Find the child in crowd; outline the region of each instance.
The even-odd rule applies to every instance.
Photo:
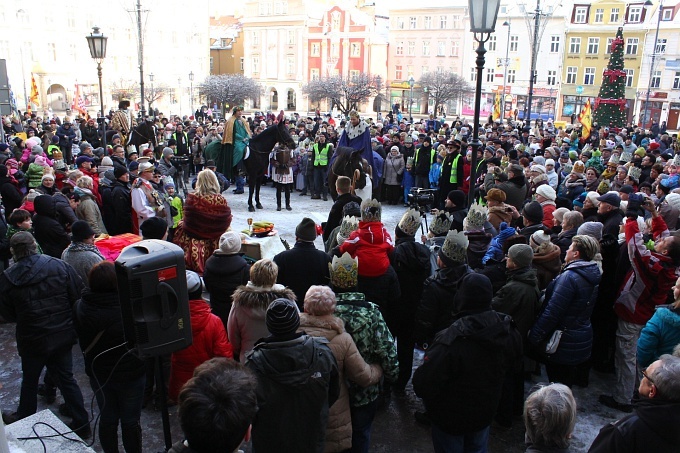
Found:
[[[32,235],[34,235],[32,224],[31,212],[21,208],[13,210],[8,219],[7,240],[9,241],[13,235],[19,232],[24,231],[28,232]],[[36,240],[37,249],[38,253],[42,255],[42,251]]]

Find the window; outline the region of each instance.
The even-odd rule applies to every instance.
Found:
[[[506,83],[515,83],[516,77],[516,70],[514,69],[509,69],[507,72],[507,79]]]
[[[294,30],[288,30],[287,35],[287,44],[290,45],[294,45],[296,40],[296,35],[295,37],[296,31]]]
[[[358,79],[360,71],[358,70],[350,70],[349,72],[350,78],[352,81],[356,81]]]
[[[664,8],[662,11],[662,16],[661,20],[664,21],[671,21],[673,16],[673,8]]]
[[[471,67],[471,72],[470,81],[472,82],[476,82],[477,76],[477,69],[473,67],[472,69]]]
[[[597,54],[599,51],[599,44],[600,38],[588,38],[588,44],[587,53],[590,54]]]
[[[451,56],[456,57],[460,56],[459,55],[459,42],[457,41],[453,41],[451,47]]]
[[[417,19],[415,16],[411,16],[410,18],[409,16],[409,28],[411,29],[415,29],[417,24]]]
[[[310,76],[311,80],[318,80],[320,77],[320,72],[318,68],[311,68],[310,71]]]
[[[487,68],[486,73],[486,82],[492,83],[493,81],[494,83],[495,72],[496,71],[492,68]]]
[[[56,47],[55,43],[49,43],[48,46],[48,54],[55,63],[57,60]]]
[[[423,41],[422,50],[423,57],[424,56],[429,56],[430,54],[430,42],[428,41]]]
[[[240,71],[244,71],[244,57],[240,57]]]
[[[424,19],[424,25],[423,23],[424,29],[431,29],[432,27],[432,17],[430,16],[425,16]]]
[[[295,57],[291,55],[287,56],[287,74],[292,76],[295,72]]]
[[[567,67],[566,83],[569,84],[575,84],[576,82],[577,75],[578,71],[578,67]]]
[[[338,31],[340,30],[340,26],[341,14],[339,11],[334,11],[331,15],[331,29],[334,31]]]
[[[429,67],[427,66],[422,66],[421,69],[421,77],[429,72]]]
[[[259,44],[259,32],[255,31],[253,31],[252,34],[252,42],[254,46],[260,45]]]
[[[604,10],[605,9],[598,8],[595,12],[594,23],[601,23],[603,22]]]
[[[228,46],[228,40],[225,38],[221,38],[220,41],[220,47],[224,48]]]
[[[408,75],[411,76],[414,74],[414,67],[411,65],[407,65],[406,70]]]
[[[518,40],[519,40],[518,36],[511,36],[510,39],[510,46],[509,50],[512,52],[517,52],[518,48]]]
[[[655,54],[664,54],[666,50],[667,39],[663,39],[659,38],[661,39],[657,39],[655,50]]]
[[[441,15],[440,18],[440,29],[446,29],[447,27],[447,16],[445,15]]]
[[[270,1],[260,1],[259,4],[258,12],[260,16],[266,16],[271,15],[272,11],[272,6]]]
[[[624,69],[624,70],[626,73],[626,87],[632,87],[633,85],[634,70],[632,69]]]
[[[587,22],[587,15],[588,7],[576,7],[575,10],[574,23],[581,24],[583,24]]]
[[[396,65],[395,68],[395,80],[402,80],[403,78],[403,69],[402,65]]]
[[[361,44],[356,42],[352,42],[350,45],[350,57],[355,58],[357,58],[361,56]]]
[[[639,38],[627,38],[626,53],[626,55],[636,55],[638,51]]]
[[[642,6],[630,6],[628,11],[628,15],[627,22],[632,23],[637,23],[641,22],[642,10]]]
[[[487,44],[488,46],[488,50],[491,51],[496,51],[497,44],[497,40],[495,35],[491,36]]]
[[[556,70],[549,70],[548,73],[547,80],[547,84],[551,86],[557,85],[556,84]]]
[[[595,72],[595,68],[593,67],[586,67],[584,73],[584,85],[592,85],[594,84]]]
[[[316,42],[311,44],[311,55],[309,56],[315,57],[319,57],[320,55],[320,43]]]
[[[461,28],[461,16],[457,15],[454,15],[452,19],[452,28],[457,29]]]
[[[254,74],[258,74],[260,71],[260,60],[259,55],[256,55],[252,57],[252,71]]]
[[[274,14],[279,15],[283,15],[287,14],[287,8],[288,6],[287,1],[275,1],[274,4]]]
[[[607,38],[607,44],[605,49],[605,53],[606,55],[610,55],[611,53],[611,46],[614,38]]]
[[[680,89],[680,72],[675,72],[674,78],[673,80],[673,84],[672,88],[675,89]]]
[[[214,58],[212,57],[210,57],[209,64],[210,72],[212,73],[214,69]]]
[[[410,56],[415,56],[415,41],[409,41],[408,44],[407,55]]]
[[[402,41],[398,41],[396,47],[396,55],[399,56],[403,56],[404,54],[404,42]]]
[[[403,17],[398,17],[397,20],[397,28],[400,29],[404,29],[405,27],[405,22]]]
[[[572,54],[576,54],[580,53],[581,38],[579,37],[572,37],[570,38],[570,42],[569,53]]]
[[[656,70],[653,74],[651,81],[651,88],[658,88],[660,87],[661,77],[661,72],[660,70]]]
[[[558,53],[559,51],[560,43],[560,39],[561,39],[559,35],[553,35],[554,36],[551,36],[550,53]]]
[[[620,9],[618,8],[612,8],[610,14],[610,23],[615,23],[619,21]]]
[[[339,47],[338,43],[331,43],[330,53],[331,57],[338,58],[339,58]]]
[[[445,41],[438,41],[437,46],[437,56],[445,56],[445,48],[446,46]]]

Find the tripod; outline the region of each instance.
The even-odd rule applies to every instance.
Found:
[[[182,167],[176,167],[177,171],[173,177],[174,182],[177,194],[179,194],[180,189],[182,192],[182,197],[185,198],[188,192],[186,184],[183,173],[184,172]]]

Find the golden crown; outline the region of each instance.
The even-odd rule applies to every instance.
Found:
[[[462,263],[466,262],[467,252],[469,241],[465,234],[456,230],[453,230],[448,232],[444,243],[441,250],[444,255],[450,259]]]
[[[356,287],[358,280],[358,258],[352,258],[349,253],[345,252],[339,259],[337,256],[333,257],[332,262],[328,264],[330,272],[330,277],[331,285],[336,288],[343,288],[343,289]]]
[[[414,235],[417,231],[421,224],[421,220],[419,211],[414,209],[408,209],[403,215],[398,224],[399,228],[407,235]]]

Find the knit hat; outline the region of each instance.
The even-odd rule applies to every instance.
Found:
[[[600,195],[595,191],[590,191],[586,193],[586,198],[590,200],[594,207],[598,207],[599,205],[599,201]]]
[[[268,306],[266,313],[266,326],[272,336],[287,336],[295,333],[299,327],[300,323],[299,310],[295,302],[284,298],[277,298]]]
[[[339,246],[340,245],[345,242],[351,233],[357,230],[359,221],[356,216],[345,216],[342,221],[336,236],[337,241]]]
[[[538,230],[532,234],[530,238],[530,242],[532,246],[537,247],[541,246],[542,244],[550,242],[550,237],[546,232],[542,230]]]
[[[81,242],[95,235],[95,232],[87,222],[82,220],[78,220],[72,224],[71,230],[72,234],[72,242]]]
[[[568,212],[570,212],[570,210],[564,207],[561,207],[556,209],[553,213],[553,218],[557,220],[560,224],[563,222],[564,214]]]
[[[453,230],[448,232],[444,243],[439,251],[438,257],[448,266],[453,266],[459,263],[465,263],[467,259],[467,249],[469,241],[465,234],[456,230]]]
[[[596,222],[590,221],[592,222],[586,222],[581,225],[577,230],[577,235],[586,235],[594,238],[598,240],[598,241],[602,239],[603,231],[603,224],[600,222]]]
[[[356,202],[352,201],[344,205],[342,212],[343,217],[346,216],[351,216],[359,218],[361,214],[360,204]]]
[[[296,228],[295,234],[297,239],[301,241],[310,242],[314,242],[317,236],[316,223],[311,219],[305,216]]]
[[[41,155],[39,155],[35,157],[34,163],[43,167],[49,167],[49,166],[45,157]]]
[[[202,282],[200,276],[195,272],[190,270],[186,270],[185,273],[186,277],[188,294],[191,295],[195,293],[202,292]]]
[[[36,254],[37,250],[37,245],[33,235],[26,231],[19,231],[13,235],[10,239],[10,246],[14,251],[15,253],[19,252],[20,253],[26,251],[31,251]]]
[[[112,159],[108,156],[106,156],[101,159],[100,168],[105,166],[108,167],[113,167],[113,163]]]
[[[93,148],[91,144],[90,144],[86,141],[82,141],[79,146],[81,153],[88,149],[92,149]]]
[[[457,315],[477,313],[490,310],[493,293],[493,287],[489,278],[485,275],[473,272],[471,272],[462,277],[457,286],[458,286],[453,301],[452,312]]]
[[[421,219],[419,211],[414,209],[410,209],[404,213],[397,226],[404,233],[409,236],[414,236],[421,224]]]
[[[241,237],[240,233],[233,231],[227,231],[220,236],[219,241],[219,253],[226,255],[231,255],[239,253],[241,249]]]
[[[352,258],[349,253],[345,252],[341,257],[334,256],[331,263],[328,264],[330,272],[330,280],[331,286],[335,289],[348,289],[355,288],[358,283],[358,258]]]
[[[114,177],[117,179],[128,173],[127,169],[123,167],[120,166],[116,166],[114,169]]]
[[[545,166],[546,164],[546,159],[542,156],[538,155],[533,158],[533,164]]]
[[[602,195],[610,191],[611,187],[611,182],[607,179],[603,179],[598,185],[596,192],[601,195]]]
[[[464,192],[460,190],[451,190],[447,195],[447,199],[449,199],[456,207],[465,206],[466,204],[466,197]]]
[[[666,194],[665,200],[669,205],[676,209],[680,210],[680,194],[674,193],[674,192],[667,195]]]
[[[585,199],[586,199],[587,192],[583,192],[573,200],[573,206],[583,208]]]
[[[45,180],[46,179],[50,179],[54,181],[55,180],[55,176],[51,173],[49,172],[42,175],[41,182]]]
[[[550,158],[548,159],[546,159],[545,164],[546,167],[550,165],[555,166],[555,162],[554,159]]]
[[[174,151],[170,148],[169,147],[165,147],[162,152],[163,156],[170,156],[174,155]]]
[[[543,221],[543,209],[540,203],[536,202],[535,200],[524,205],[524,207],[522,211],[522,215],[527,219],[535,223],[539,223]]]
[[[128,164],[128,170],[131,172],[139,169],[139,164],[137,161],[133,161]]]
[[[634,154],[640,157],[644,157],[645,156],[647,152],[646,151],[643,147],[640,147],[635,150]],[[658,149],[658,144],[657,147]]]
[[[40,193],[33,189],[30,189],[26,196],[26,200],[30,202],[34,202],[37,197],[43,195]]]
[[[44,150],[43,149],[41,146],[36,144],[31,148],[31,154],[38,156],[38,155],[42,155]]]
[[[471,206],[467,215],[463,221],[463,227],[465,231],[478,231],[484,229],[484,225],[487,220],[488,212],[488,208],[477,203],[475,203]]]
[[[433,235],[437,236],[441,236],[446,235],[449,230],[451,226],[452,220],[452,216],[445,211],[434,210],[433,214],[433,218],[430,224],[429,230]]]
[[[532,262],[533,258],[533,251],[530,245],[522,244],[515,244],[509,248],[508,252],[508,256],[517,266],[521,268],[530,266]]]
[[[361,207],[361,220],[364,222],[377,222],[381,221],[381,204],[377,200],[373,199],[362,200]]]
[[[545,174],[546,173],[546,169],[544,165],[533,165],[530,167],[530,171],[533,172],[537,172],[543,174]]]
[[[168,228],[168,224],[164,218],[154,216],[149,218],[142,222],[139,228],[143,238],[146,239],[162,239],[165,235]]]
[[[536,193],[548,199],[548,200],[555,201],[556,197],[557,196],[555,191],[550,185],[546,184],[542,184],[536,189]]]
[[[506,193],[502,190],[497,188],[493,188],[488,191],[486,197],[485,195],[485,200],[488,200],[486,201],[492,200],[500,202],[505,202],[507,197],[506,198]]]

